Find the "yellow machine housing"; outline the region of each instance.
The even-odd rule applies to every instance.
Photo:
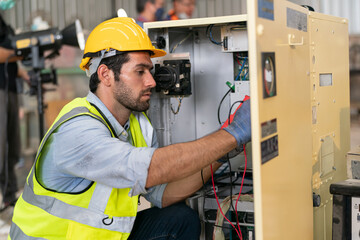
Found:
[[[191,80],[192,92],[190,96],[183,96],[179,114],[169,110],[179,104],[176,94],[170,96],[162,91],[154,98],[149,113],[162,145],[197,139],[219,128],[215,117],[219,101],[227,90],[226,81],[231,81],[238,88],[226,104],[231,105],[238,96],[249,94],[251,99],[252,142],[249,146],[253,184],[253,209],[255,220],[254,226],[256,239],[300,239],[332,239],[332,197],[329,191],[330,184],[346,179],[346,154],[350,148],[349,71],[348,23],[346,19],[326,15],[310,11],[300,6],[284,0],[256,0],[247,2],[247,14],[231,16],[186,20],[145,23],[144,28],[153,42],[165,42],[164,50],[168,52],[168,56],[153,60],[155,65],[171,59],[189,59],[191,66]],[[234,81],[238,69],[234,67],[236,54],[241,54],[248,59],[248,73],[239,81]],[[205,30],[211,25],[214,30],[212,37],[222,41],[222,46],[216,46],[210,42]],[[224,47],[224,37],[233,42]],[[208,239],[203,231],[201,239]],[[232,163],[240,162],[243,166],[243,158]]]

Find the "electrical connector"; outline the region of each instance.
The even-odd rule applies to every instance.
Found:
[[[231,83],[228,81],[227,80],[226,84],[231,90],[232,93],[236,92],[235,91],[235,85]]]

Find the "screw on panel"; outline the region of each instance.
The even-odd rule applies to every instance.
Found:
[[[335,172],[336,171],[336,167],[333,166],[332,168]]]
[[[259,36],[263,35],[264,30],[264,26],[261,24],[260,23],[257,27],[257,33]]]

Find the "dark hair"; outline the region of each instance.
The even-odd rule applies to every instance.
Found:
[[[153,3],[154,5],[155,1],[156,0],[137,0],[136,3],[137,14],[138,13],[142,13],[144,11],[146,3],[149,2]]]
[[[109,69],[113,71],[114,75],[115,81],[118,81],[121,70],[123,64],[127,63],[130,59],[129,54],[129,52],[123,52],[114,56],[102,59],[99,65],[99,66],[102,64],[106,65]],[[96,72],[91,75],[89,83],[89,87],[91,92],[96,92],[99,83],[100,83],[97,72]]]

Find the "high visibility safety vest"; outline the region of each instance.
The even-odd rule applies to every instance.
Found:
[[[49,136],[63,123],[77,116],[86,115],[90,116],[98,120],[108,127],[112,137],[115,137],[115,133],[100,112],[84,98],[77,98],[68,104],[63,108],[53,124],[48,131],[40,144],[34,164],[30,172],[25,185],[24,191],[17,202],[14,211],[10,233],[8,239],[18,240],[49,239],[53,240],[72,239],[76,240],[83,239],[128,239],[137,213],[138,200],[138,196],[129,197],[130,188],[121,189],[117,189],[95,182],[82,192],[76,193],[69,193],[57,192],[47,189],[40,184],[37,177],[41,160],[40,159],[43,148],[47,143]],[[133,141],[133,145],[137,147],[146,147],[150,136],[146,136],[146,129],[152,129],[150,122],[145,114],[138,113],[137,115],[131,114],[130,119],[130,129]],[[145,139],[141,130],[143,130],[147,139]]]
[[[174,10],[172,8],[168,13],[167,18],[166,16],[165,20],[179,20],[179,17],[176,15]]]

